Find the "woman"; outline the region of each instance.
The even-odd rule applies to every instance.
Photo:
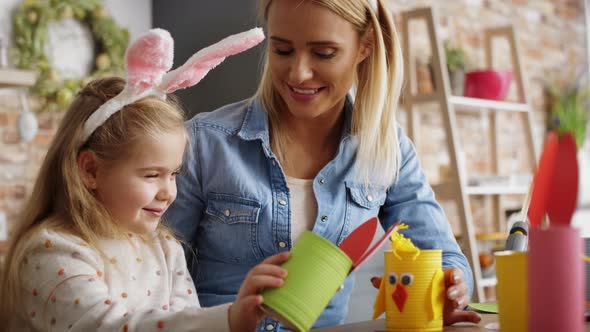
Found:
[[[191,269],[203,307],[232,301],[247,271],[266,256],[289,250],[302,231],[309,229],[338,245],[360,223],[376,215],[385,229],[398,220],[402,220],[411,227],[405,233],[419,248],[443,248],[443,263],[447,285],[445,324],[462,320],[479,321],[477,314],[455,310],[467,305],[472,287],[471,269],[453,237],[447,221],[420,167],[413,145],[397,125],[395,115],[402,83],[402,57],[392,18],[384,0],[260,0],[260,11],[267,24],[268,48],[263,76],[257,94],[251,99],[223,107],[215,112],[198,115],[188,122],[188,130],[196,144],[190,149],[187,172],[178,178],[178,197],[166,217],[196,252]],[[348,278],[342,291],[336,295],[317,321],[316,326],[334,325],[343,322],[354,278]],[[275,321],[267,319],[260,328],[268,331],[281,329]],[[347,95],[354,82],[357,90],[354,100]]]

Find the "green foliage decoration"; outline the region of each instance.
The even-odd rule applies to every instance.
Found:
[[[549,128],[557,131],[560,136],[567,132],[572,133],[576,142],[577,148],[580,149],[584,143],[585,136],[588,123],[588,117],[590,97],[590,91],[587,87],[575,86],[569,86],[561,89],[555,87],[549,88],[550,106],[550,115]]]
[[[454,72],[457,70],[466,70],[470,66],[469,59],[466,53],[462,48],[453,46],[449,41],[445,41],[443,45],[444,47],[445,55],[448,68],[449,72]]]
[[[92,79],[112,75],[122,75],[124,68],[124,54],[129,41],[129,33],[127,29],[119,27],[104,7],[101,0],[24,0],[15,10],[13,14],[13,54],[17,68],[35,70],[39,73],[37,83],[31,88],[31,93],[40,97],[43,103],[42,112],[63,110],[68,106],[78,90]],[[51,66],[45,53],[45,46],[48,41],[48,24],[64,19],[73,18],[88,26],[93,36],[95,55],[93,71],[86,77],[73,79],[62,79],[57,71]]]

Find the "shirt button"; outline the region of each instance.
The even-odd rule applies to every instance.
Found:
[[[226,209],[224,212],[225,216],[228,217],[232,214],[231,213],[229,209]]]
[[[282,205],[287,205],[287,201],[285,200],[281,200],[283,199],[279,200],[279,204]]]
[[[319,181],[319,182],[322,186],[325,182],[325,179],[324,178],[320,178]]]
[[[321,218],[322,223],[323,222],[326,222],[328,219],[329,218],[325,215],[324,214]]]
[[[275,166],[276,166],[276,163],[273,159],[272,161],[272,165]],[[270,326],[270,325],[269,324],[269,326]]]
[[[275,327],[271,324],[267,324],[269,325],[266,325],[265,329],[268,331],[272,331],[274,328]]]
[[[284,242],[282,241],[280,242],[279,243],[279,247],[284,248],[288,245]],[[271,326],[272,328],[272,325],[268,325],[267,324],[267,328],[268,330],[268,326]]]
[[[369,195],[366,196],[368,197],[366,197],[369,202],[372,202],[373,201],[373,197],[370,193]]]

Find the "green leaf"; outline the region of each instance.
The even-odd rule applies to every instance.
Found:
[[[578,150],[583,145],[586,132],[588,117],[588,104],[590,101],[588,90],[587,88],[566,88],[562,90],[554,87],[549,89],[550,96],[552,101],[551,111],[550,128],[556,129],[559,134],[572,133],[575,139]]]

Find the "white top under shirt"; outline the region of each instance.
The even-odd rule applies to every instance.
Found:
[[[315,219],[317,215],[317,203],[313,189],[313,180],[293,178],[286,175],[286,180],[290,193],[291,227],[291,242],[294,244],[305,230],[312,230],[315,223]]]

